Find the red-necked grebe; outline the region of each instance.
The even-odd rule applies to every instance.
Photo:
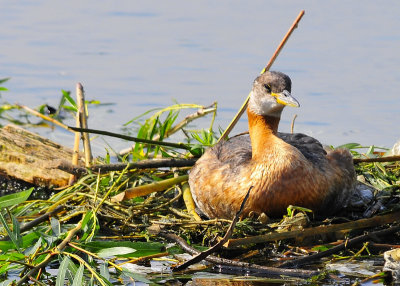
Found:
[[[239,207],[248,189],[253,186],[243,212],[244,216],[252,212],[259,214],[264,213],[269,216],[280,216],[285,213],[289,205],[301,206],[312,209],[315,213],[323,215],[333,213],[346,206],[355,184],[355,174],[352,157],[349,151],[345,149],[340,149],[326,152],[320,143],[315,139],[303,134],[286,134],[277,132],[278,126],[283,108],[287,106],[299,107],[299,103],[291,95],[291,79],[286,75],[279,72],[266,72],[255,79],[247,109],[250,137],[245,135],[234,137],[227,141],[222,141],[205,152],[192,169],[189,176],[189,182],[194,200],[201,211],[210,218],[225,218],[232,219]]]

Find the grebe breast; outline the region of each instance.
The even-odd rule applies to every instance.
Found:
[[[223,141],[208,150],[214,153],[221,163],[228,164],[233,168],[245,164],[251,160],[252,154],[250,136],[247,134],[243,134],[232,137],[227,141]],[[286,133],[278,132],[277,136],[285,142],[299,150],[307,160],[316,166],[322,167],[322,162],[326,161],[326,157],[327,153],[321,143],[316,139],[302,133]]]

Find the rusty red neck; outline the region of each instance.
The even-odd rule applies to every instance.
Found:
[[[252,158],[258,158],[264,154],[269,145],[273,144],[276,138],[280,117],[275,117],[262,115],[258,115],[248,110],[247,110],[249,126],[249,130],[252,148]]]

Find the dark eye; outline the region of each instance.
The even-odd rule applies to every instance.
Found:
[[[271,89],[270,85],[266,84],[264,86],[267,92],[270,93],[271,93]]]

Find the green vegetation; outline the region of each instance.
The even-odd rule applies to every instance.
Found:
[[[163,230],[177,234],[194,246],[210,246],[223,236],[231,221],[223,220],[198,220],[189,212],[183,201],[184,185],[174,183],[162,190],[124,201],[112,200],[115,195],[128,189],[187,175],[190,167],[170,167],[166,168],[136,169],[125,168],[119,171],[96,172],[90,170],[73,185],[60,190],[52,190],[48,199],[35,200],[29,199],[32,189],[0,197],[0,234],[3,238],[0,242],[0,280],[6,280],[1,285],[14,281],[18,283],[29,280],[46,285],[64,285],[66,280],[71,285],[123,285],[136,281],[147,283],[165,283],[185,276],[179,275],[167,278],[161,273],[177,262],[175,254],[183,252],[179,248],[160,238],[159,233]],[[183,159],[201,155],[205,148],[214,144],[219,136],[214,132],[213,124],[216,113],[216,105],[207,107],[191,104],[175,104],[170,107],[148,111],[125,124],[124,133],[134,134],[138,138],[153,140],[154,144],[136,143],[131,150],[118,158],[122,163],[155,158],[172,158]],[[357,164],[358,179],[374,189],[383,206],[389,209],[397,204],[400,193],[400,164],[395,162]],[[221,251],[221,255],[232,257],[242,255],[271,266],[277,258],[303,250],[309,251],[330,249],[330,245],[313,242],[312,246],[298,247],[295,242],[276,241],[258,246],[251,245],[231,251]],[[281,222],[250,217],[237,224],[232,238],[263,234],[281,229]],[[27,126],[33,125],[31,116],[18,106],[2,102],[0,113],[1,120]],[[60,103],[55,112],[49,113],[45,104],[36,110],[61,122],[65,113],[75,115],[76,105],[68,92],[63,91]],[[346,148],[351,150],[355,158],[376,157],[382,149],[375,147],[363,147],[358,144],[347,144]],[[181,131],[188,150],[157,145],[157,141],[163,141],[179,131]],[[156,257],[164,257],[159,270],[149,274],[141,273],[129,266],[140,262],[148,266],[149,260],[156,261]],[[191,121],[209,113],[213,114],[209,127],[203,130],[191,130],[186,128]],[[296,218],[295,212],[311,216],[306,208],[290,207],[287,218]],[[27,229],[28,224],[47,213],[52,213],[51,217]],[[111,160],[108,152],[97,164],[108,164]],[[363,247],[362,254],[372,258],[376,254]],[[197,110],[179,121],[179,116],[191,109]],[[342,256],[352,256],[358,252],[348,249]],[[329,275],[324,272],[317,280],[325,280]],[[330,222],[312,222],[319,225]],[[9,115],[10,110],[20,112]],[[307,283],[301,279],[295,283]],[[250,255],[256,248],[258,253]],[[101,104],[95,101],[87,104]],[[41,121],[35,124],[45,124]],[[0,91],[7,90],[0,87]]]

